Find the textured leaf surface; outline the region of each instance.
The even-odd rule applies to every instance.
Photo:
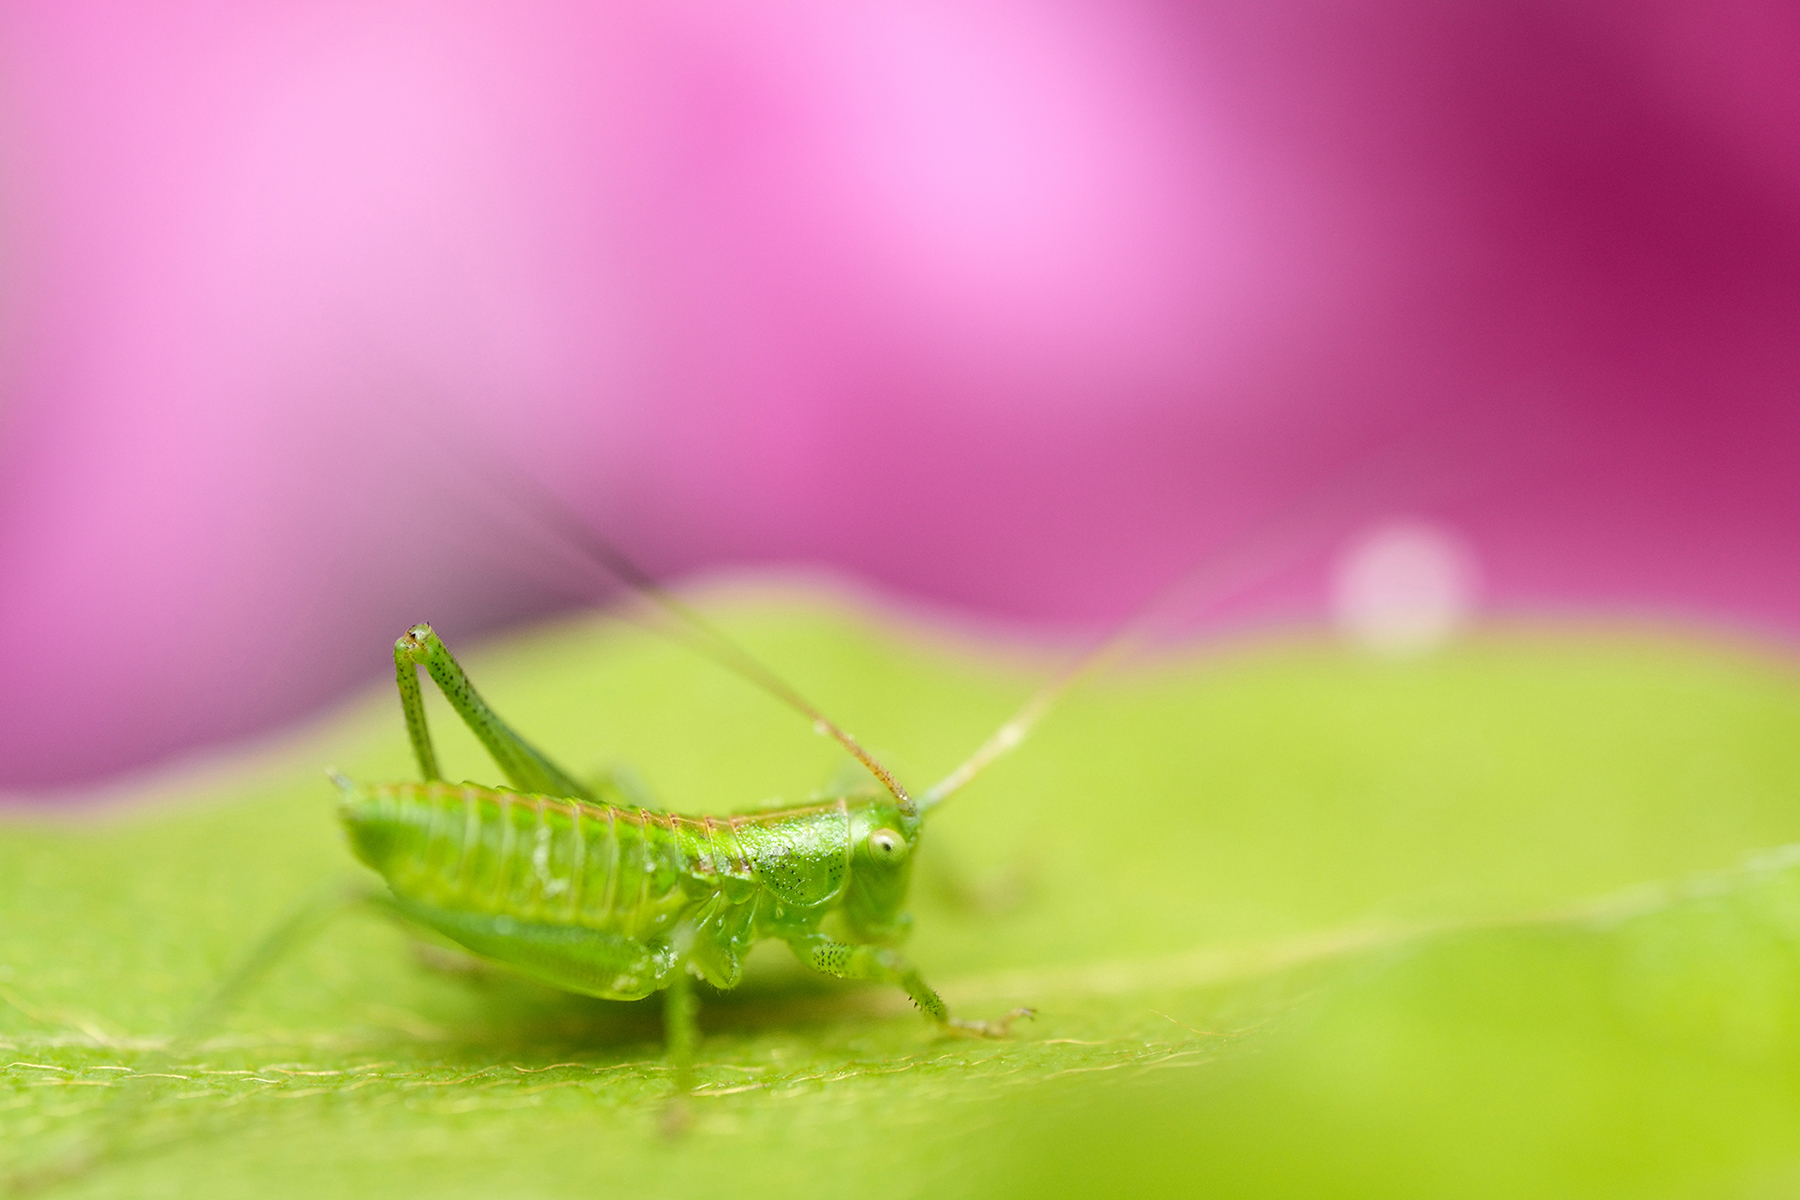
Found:
[[[1775,1195],[1800,1184],[1800,866],[1755,851],[1800,840],[1800,688],[1787,666],[1651,635],[1494,632],[1428,659],[1382,663],[1302,640],[1159,664],[1074,695],[1029,742],[935,818],[915,889],[913,957],[957,1011],[984,1017],[1027,1003],[1041,1015],[1007,1043],[937,1039],[897,993],[836,985],[801,974],[777,946],[736,994],[705,997],[700,1095],[684,1139],[658,1134],[666,1085],[658,1008],[571,998],[480,968],[368,916],[345,916],[267,975],[212,1038],[170,1061],[158,1047],[246,948],[310,887],[355,870],[335,829],[326,764],[368,779],[410,774],[396,703],[384,692],[281,742],[152,781],[82,819],[7,818],[0,838],[0,1164],[49,1163],[112,1127],[119,1149],[52,1195],[753,1196],[833,1185],[871,1196],[1190,1190],[1222,1195]],[[673,809],[722,813],[817,789],[839,764],[799,720],[709,664],[616,625],[570,622],[489,648],[455,647],[495,707],[575,768],[630,762]],[[740,598],[715,606],[727,625],[917,784],[937,778],[997,724],[1048,665],[823,602]],[[438,710],[448,773],[489,780],[494,774]]]

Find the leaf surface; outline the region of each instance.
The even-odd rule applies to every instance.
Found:
[[[1800,1173],[1800,867],[1757,851],[1800,840],[1800,685],[1784,663],[1667,635],[1511,630],[1411,661],[1370,660],[1317,640],[1272,641],[1159,662],[1086,688],[933,820],[915,887],[912,956],[957,1012],[988,1017],[1025,1003],[1040,1014],[1005,1043],[936,1038],[899,994],[807,977],[776,946],[737,993],[704,996],[699,1090],[686,1137],[665,1139],[659,1008],[566,997],[476,965],[365,915],[344,917],[272,970],[201,1047],[167,1058],[167,1035],[299,895],[355,868],[335,826],[326,765],[372,780],[411,774],[396,702],[383,691],[271,744],[146,780],[87,816],[54,819],[15,809],[0,832],[0,1164],[53,1164],[109,1128],[116,1146],[54,1195],[758,1196],[831,1186],[870,1196],[1018,1194],[1018,1188],[1265,1195],[1776,1195]],[[798,719],[714,666],[631,630],[587,620],[548,625],[499,645],[455,648],[494,707],[574,769],[629,763],[676,811],[725,813],[824,787],[839,757]],[[708,605],[737,635],[918,787],[947,772],[1026,695],[1053,663],[815,597],[735,596]],[[447,774],[491,781],[496,774],[435,706]]]

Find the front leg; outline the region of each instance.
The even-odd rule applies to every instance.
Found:
[[[1015,1019],[1034,1015],[1030,1008],[1017,1008],[998,1021],[972,1021],[953,1018],[936,992],[926,984],[916,969],[898,952],[879,945],[842,943],[822,933],[810,933],[787,938],[789,946],[801,962],[817,972],[836,978],[894,983],[902,987],[926,1016],[947,1031],[982,1037],[1006,1037]]]

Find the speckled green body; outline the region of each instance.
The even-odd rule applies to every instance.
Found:
[[[742,979],[744,957],[755,941],[784,940],[804,965],[832,977],[898,984],[941,1029],[1001,1037],[1022,1008],[998,1022],[960,1021],[894,947],[911,925],[903,909],[924,813],[892,775],[848,736],[757,666],[750,672],[835,737],[884,789],[801,807],[726,817],[687,817],[635,804],[614,780],[589,785],[567,772],[507,725],[485,702],[429,624],[411,627],[395,644],[396,681],[422,782],[368,784],[332,774],[341,794],[340,812],[354,852],[388,884],[387,907],[483,956],[561,989],[626,1001],[665,991],[665,1023],[678,1096],[688,1090],[698,1032],[692,978],[730,989]],[[511,787],[442,781],[417,678],[421,667],[494,759]]]
[[[890,944],[902,938],[909,923],[902,910],[911,869],[911,854],[883,855],[871,848],[871,833],[896,830],[910,849],[920,822],[906,819],[896,804],[864,797],[731,817],[688,817],[617,802],[553,797],[467,783],[423,782],[356,784],[344,780],[340,812],[356,855],[383,876],[402,912],[473,950],[557,987],[611,999],[636,1000],[670,984],[684,962],[714,987],[730,988],[741,980],[743,958],[754,941],[778,937],[810,959],[826,933],[851,944]]]

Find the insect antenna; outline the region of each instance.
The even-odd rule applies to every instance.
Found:
[[[1424,490],[1445,494],[1476,489],[1480,476],[1499,472],[1489,420],[1479,413],[1460,427],[1432,421],[1349,468],[1326,486],[1314,490],[1163,589],[1118,630],[1044,684],[966,760],[915,800],[883,764],[779,675],[667,589],[548,488],[521,470],[495,469],[491,456],[460,453],[437,423],[427,420],[417,425],[464,465],[463,476],[482,481],[561,545],[646,599],[675,623],[650,626],[710,658],[808,719],[817,733],[832,738],[893,795],[907,816],[914,817],[940,804],[1023,741],[1068,690],[1114,664],[1150,639],[1165,614],[1182,598],[1205,606],[1323,545],[1375,499],[1377,481],[1395,478],[1399,466],[1418,459],[1421,447],[1436,445],[1441,461],[1438,474],[1455,473],[1450,487],[1441,478]],[[1466,449],[1479,445],[1487,471],[1471,470]]]
[[[1323,548],[1330,539],[1376,501],[1379,483],[1395,478],[1397,465],[1414,456],[1424,436],[1416,436],[1407,444],[1385,448],[1303,495],[1164,587],[1119,628],[1048,681],[962,763],[919,797],[918,808],[923,813],[944,802],[1021,742],[1070,688],[1112,666],[1149,640],[1167,614],[1184,600],[1188,609],[1211,605],[1309,553]],[[1472,484],[1472,473],[1464,470],[1461,484],[1466,488]]]
[[[1019,745],[1064,694],[1079,683],[1099,674],[1149,641],[1165,616],[1181,601],[1205,607],[1268,574],[1327,536],[1327,523],[1314,513],[1311,518],[1288,522],[1279,535],[1254,534],[1186,572],[1139,608],[1138,613],[1090,650],[1075,659],[1043,685],[961,764],[919,797],[919,811],[928,812],[969,783],[994,762]]]
[[[661,584],[650,573],[594,529],[560,497],[522,472],[494,470],[490,464],[468,473],[501,493],[514,509],[533,520],[544,531],[672,618],[676,624],[651,626],[721,665],[808,719],[816,733],[834,739],[894,797],[907,817],[915,817],[920,810],[900,781],[847,731],[829,718],[782,677]]]

